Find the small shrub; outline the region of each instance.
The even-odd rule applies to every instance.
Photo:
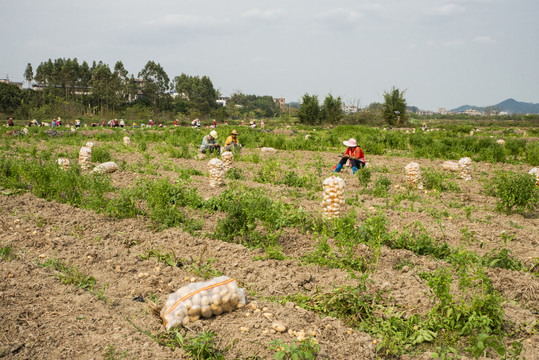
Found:
[[[372,172],[370,168],[364,167],[357,171],[356,175],[359,181],[359,183],[365,187],[367,187],[372,177]]]
[[[494,180],[494,195],[498,198],[498,202],[496,206],[496,210],[510,214],[515,211],[521,212],[528,211],[533,211],[539,200],[539,190],[536,184],[536,180],[534,176],[529,174],[519,174],[506,172],[499,173]]]

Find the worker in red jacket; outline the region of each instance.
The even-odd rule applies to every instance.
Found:
[[[342,156],[340,162],[335,166],[334,172],[340,172],[342,168],[347,162],[349,159],[352,167],[354,175],[358,169],[365,166],[365,159],[364,154],[361,148],[357,145],[357,141],[352,138],[347,141],[344,141],[343,144],[349,148],[346,151]]]

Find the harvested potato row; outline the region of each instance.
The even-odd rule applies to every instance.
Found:
[[[221,154],[221,158],[223,162],[225,172],[233,168],[233,163],[234,157],[233,153],[229,151],[226,151]]]
[[[471,179],[471,175],[472,169],[471,164],[472,166],[472,160],[468,157],[464,157],[466,158],[461,158],[459,161],[459,167],[460,177],[466,181],[472,180]]]
[[[447,171],[455,172],[459,171],[459,167],[460,167],[458,162],[450,161],[444,161],[443,165],[442,166],[444,170],[449,170]]]
[[[107,162],[99,165],[95,167],[92,171],[94,173],[101,173],[99,174],[106,173],[113,173],[119,170],[119,169],[118,165],[114,162]]]
[[[92,152],[91,147],[85,146],[80,149],[79,154],[79,164],[83,170],[86,170],[90,168],[91,164],[91,154]]]
[[[242,289],[238,288],[236,281],[225,276],[222,276],[206,282],[193,283],[183,287],[174,293],[170,295],[164,307],[161,312],[161,316],[167,329],[177,326],[185,326],[202,318],[208,318],[243,308],[245,305],[245,297]]]
[[[340,217],[342,208],[345,204],[345,200],[344,195],[345,184],[344,180],[339,177],[332,176],[323,181],[323,194],[322,209],[323,217],[327,219],[332,219],[336,217]]]
[[[408,184],[415,187],[420,190],[424,188],[423,187],[421,172],[419,164],[414,162],[410,162],[405,168],[406,177]]]
[[[224,166],[222,161],[216,158],[215,158],[211,160],[210,160],[208,164],[209,175],[210,181],[210,187],[214,188],[219,186],[223,184],[224,182],[224,177],[225,173]]]
[[[70,166],[70,162],[69,159],[63,158],[58,158],[57,163],[59,166],[65,170],[69,170]]]

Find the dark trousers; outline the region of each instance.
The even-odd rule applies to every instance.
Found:
[[[219,145],[217,146],[210,146],[203,150],[201,151],[204,155],[207,151],[208,153],[217,152],[215,153],[220,154],[220,147]]]
[[[340,163],[343,167],[349,159],[352,165],[352,167],[361,168],[365,166],[365,163],[361,161],[356,159],[352,159],[344,157],[340,160],[339,164]]]

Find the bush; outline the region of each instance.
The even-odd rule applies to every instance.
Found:
[[[526,151],[526,162],[529,164],[533,166],[538,166],[539,164],[539,142],[529,142],[527,143],[525,153]]]
[[[536,180],[534,176],[529,174],[518,174],[506,172],[503,172],[498,174],[494,181],[494,195],[498,198],[498,202],[496,206],[496,210],[510,214],[515,210],[519,212],[528,211],[533,211],[539,200],[539,190],[536,184]]]

